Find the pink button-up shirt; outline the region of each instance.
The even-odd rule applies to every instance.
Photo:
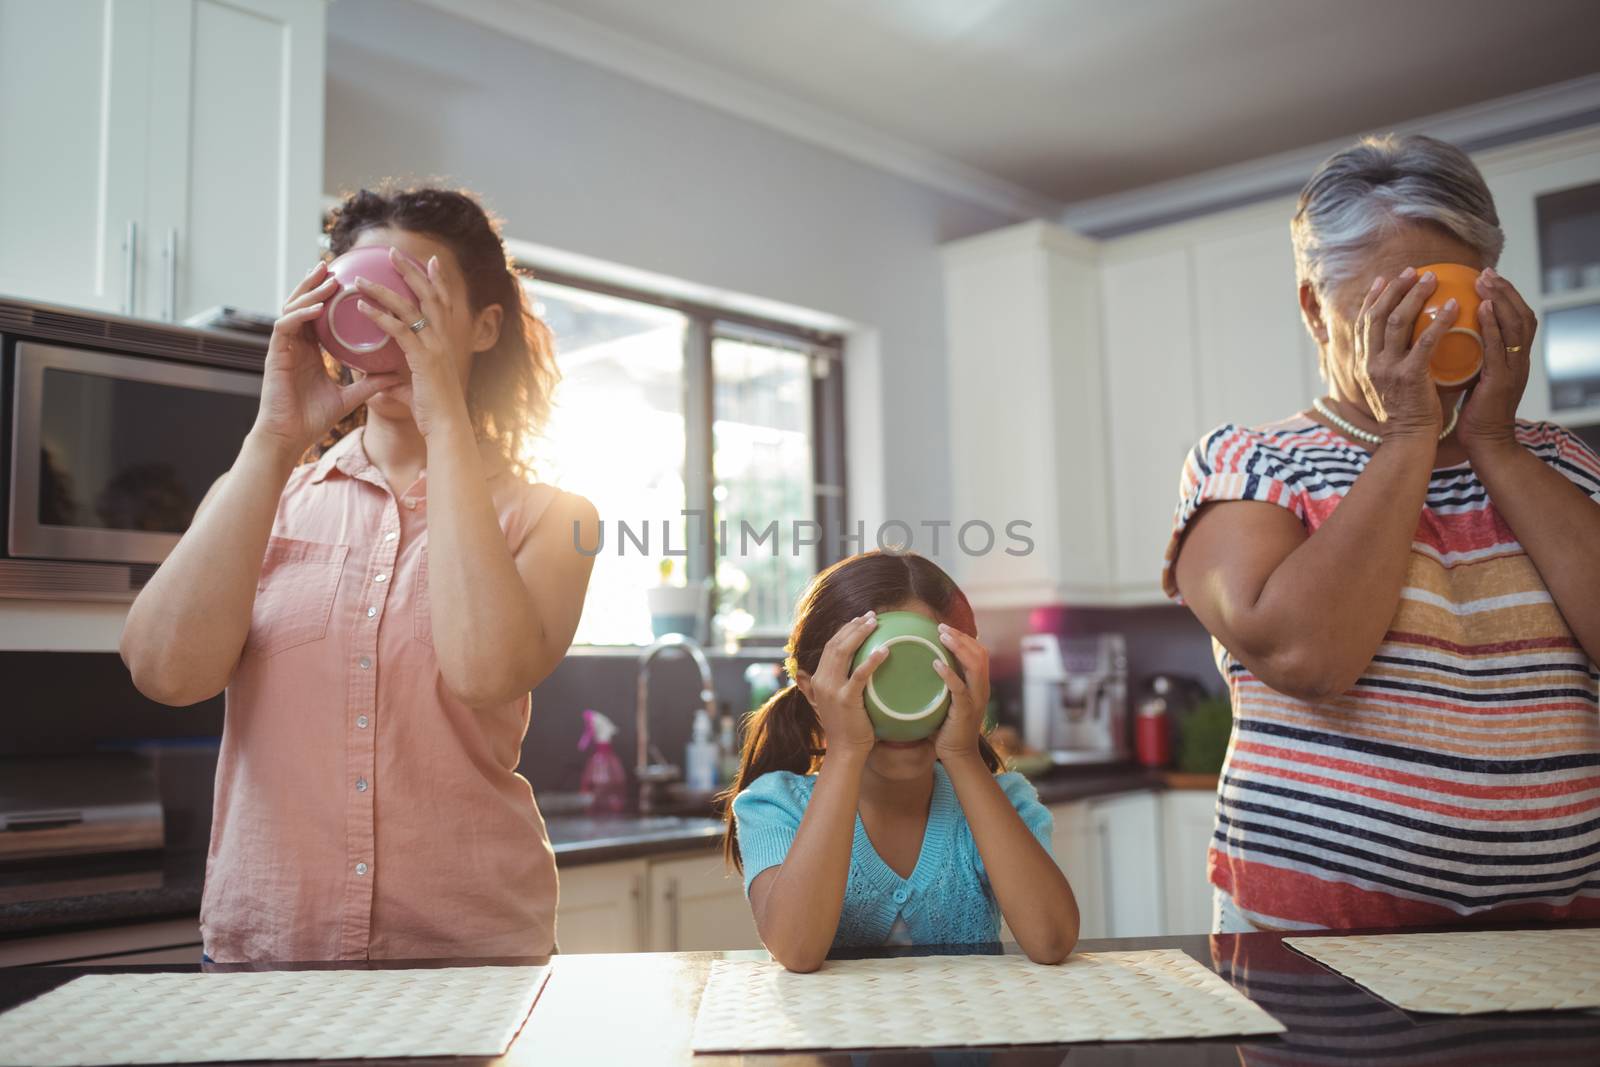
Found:
[[[554,856],[528,782],[515,772],[530,713],[529,696],[496,707],[468,708],[446,691],[433,648],[427,561],[426,474],[397,497],[369,459],[359,430],[292,474],[280,500],[260,579],[247,643],[228,688],[201,918],[206,953],[217,962],[540,955],[553,948],[557,880]],[[510,550],[520,550],[557,490],[523,482],[500,464],[490,467],[489,486]]]

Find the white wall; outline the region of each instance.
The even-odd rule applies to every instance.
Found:
[[[339,0],[329,7],[326,178],[329,193],[388,176],[448,179],[479,191],[506,220],[509,236],[700,283],[830,313],[869,328],[883,380],[881,395],[861,383],[847,428],[853,462],[870,469],[877,442],[882,441],[882,508],[907,522],[950,518],[945,461],[945,362],[938,244],[1018,221],[578,61],[409,2],[397,0]],[[854,502],[873,525],[880,517],[870,491]]]

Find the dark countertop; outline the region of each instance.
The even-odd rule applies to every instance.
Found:
[[[475,1059],[384,1061],[410,1064],[571,1063],[692,1064],[711,1067],[757,1061],[786,1067],[937,1064],[1027,1067],[1178,1065],[1384,1064],[1433,1065],[1524,1063],[1542,1065],[1593,1064],[1600,1049],[1600,1015],[1579,1011],[1457,1016],[1404,1013],[1282,944],[1280,933],[1084,941],[1081,952],[1177,947],[1214,970],[1290,1029],[1284,1034],[1259,1037],[949,1050],[945,1052],[797,1053],[738,1056],[694,1055],[689,1051],[694,1015],[713,960],[761,958],[765,954],[745,952],[574,954],[555,957],[553,974],[511,1050],[500,1060]],[[131,967],[28,967],[0,969],[0,1010],[19,1004],[83,974],[199,970],[196,965]],[[1017,951],[1016,945],[877,950],[861,956]],[[377,966],[441,966],[547,962],[537,960],[446,960],[350,965],[348,970]]]
[[[0,877],[0,937],[28,935],[198,914],[205,867],[204,851],[172,851],[133,860],[108,860],[68,865],[45,877],[32,870]],[[561,867],[720,848],[722,821],[716,818],[670,815],[597,817],[569,815],[546,816],[547,831]],[[1131,767],[1064,769],[1036,783],[1044,803],[1055,804],[1163,787],[1162,774]],[[44,899],[16,900],[26,883],[46,881],[53,887]]]
[[[105,860],[60,866],[46,874],[34,869],[0,877],[0,938],[199,914],[206,856],[201,850],[156,853],[134,860]],[[722,822],[712,818],[671,816],[620,816],[613,818],[554,816],[545,821],[559,865],[563,867],[713,848],[721,842]],[[18,900],[31,884],[42,898]]]
[[[718,817],[659,815],[644,816],[628,815],[609,817],[572,816],[546,817],[546,827],[560,867],[564,867],[720,847],[724,822]]]
[[[126,858],[109,858],[54,865],[0,874],[0,938],[10,935],[32,935],[60,929],[78,929],[198,914],[205,867],[205,852],[174,850]]]
[[[1049,806],[1128,793],[1166,788],[1166,780],[1163,772],[1130,765],[1104,767],[1058,768],[1049,775],[1033,780],[1042,802]]]

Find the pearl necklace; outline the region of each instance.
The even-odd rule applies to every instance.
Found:
[[[1312,401],[1312,408],[1329,421],[1336,428],[1354,440],[1375,446],[1382,445],[1382,439],[1380,435],[1359,428],[1333,411],[1320,396]],[[1452,433],[1456,427],[1460,412],[1467,394],[1462,393],[1458,398],[1447,424],[1437,437],[1441,442]]]

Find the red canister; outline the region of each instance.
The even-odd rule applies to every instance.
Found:
[[[1135,726],[1135,748],[1137,761],[1143,766],[1153,768],[1167,767],[1170,763],[1172,756],[1170,721],[1166,701],[1161,697],[1145,700],[1138,708]]]

